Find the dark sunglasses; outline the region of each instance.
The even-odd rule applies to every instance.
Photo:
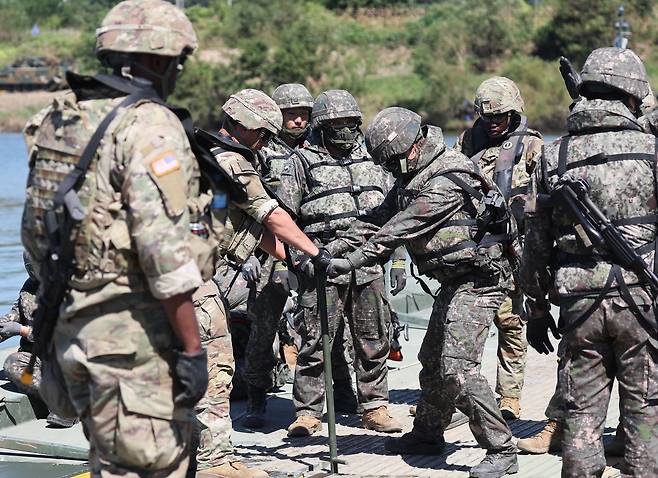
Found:
[[[481,118],[483,122],[488,123],[498,124],[502,123],[509,117],[509,113],[507,112],[505,113],[496,114],[490,115],[482,115]]]

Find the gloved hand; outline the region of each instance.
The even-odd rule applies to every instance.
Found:
[[[406,272],[406,261],[402,260],[394,260],[391,265],[390,272],[390,285],[392,288],[391,293],[394,297],[396,295],[405,288],[407,279]]]
[[[548,334],[549,328],[556,339],[560,339],[560,334],[554,321],[550,313],[550,304],[538,304],[531,299],[526,300],[527,338],[528,342],[539,354],[546,354],[555,351]]]
[[[312,257],[312,261],[315,271],[325,271],[329,265],[330,262],[333,258],[331,254],[325,248],[320,248],[318,254]]]
[[[258,282],[261,276],[261,265],[259,261],[256,257],[252,255],[242,264],[241,271],[243,277],[247,282],[254,283]]]
[[[308,278],[313,280],[315,273],[315,269],[311,258],[308,254],[304,254],[298,257],[299,260],[296,265],[296,269],[298,270]]]
[[[207,389],[208,383],[208,374],[207,353],[204,348],[200,351],[191,355],[184,352],[178,351],[175,369],[176,378],[181,386],[182,390],[174,399],[175,404],[192,407],[203,397]]]
[[[332,278],[345,274],[349,272],[354,269],[352,263],[347,259],[331,259],[331,260],[327,269],[327,275]]]
[[[273,283],[277,285],[284,291],[286,295],[289,295],[291,287],[290,283],[289,272],[287,267],[285,263],[276,261],[274,264],[274,268],[271,279]]]
[[[11,337],[15,336],[20,335],[21,328],[21,324],[13,321],[8,322],[0,323],[0,340],[2,341],[6,340]]]

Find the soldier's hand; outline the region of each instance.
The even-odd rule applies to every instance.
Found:
[[[405,288],[407,279],[406,272],[406,261],[402,260],[393,260],[390,270],[390,279],[391,293],[394,297],[396,295]]]
[[[250,256],[241,267],[241,272],[243,277],[247,282],[254,283],[258,282],[261,276],[261,265],[258,259],[254,256]]]
[[[331,254],[324,248],[320,248],[318,254],[312,257],[312,261],[315,271],[325,271],[329,265],[330,261],[333,259]]]
[[[313,263],[311,257],[305,254],[299,256],[299,262],[295,265],[296,269],[300,271],[305,276],[310,279],[313,279],[315,275],[315,271]]]
[[[288,269],[285,263],[275,262],[271,280],[284,291],[286,295],[289,295],[291,287],[290,282],[290,278]]]
[[[208,383],[208,375],[207,352],[203,349],[195,354],[189,354],[181,351],[177,352],[177,359],[175,367],[176,377],[182,391],[175,396],[174,400],[175,404],[189,407],[193,407],[204,395],[207,389]]]
[[[351,262],[347,259],[331,259],[331,260],[327,268],[327,275],[333,278],[347,273],[353,270],[353,266]]]
[[[21,324],[17,322],[12,321],[8,322],[0,323],[0,340],[4,341],[11,337],[15,336],[20,335],[21,328]]]
[[[541,354],[547,354],[553,352],[554,348],[548,334],[549,328],[555,338],[559,339],[560,335],[556,325],[550,313],[550,306],[548,303],[540,306],[530,299],[526,301],[527,335],[528,342],[535,350]]]

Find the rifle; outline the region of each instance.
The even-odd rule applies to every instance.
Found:
[[[568,212],[576,222],[576,232],[587,247],[605,247],[619,265],[634,272],[640,280],[648,284],[654,294],[658,294],[658,277],[642,258],[629,244],[618,229],[592,201],[589,196],[590,186],[587,180],[581,178],[577,179],[565,174],[558,182],[551,195],[559,203],[565,206]]]
[[[579,73],[575,69],[569,60],[562,55],[559,60],[560,65],[559,68],[561,74],[568,92],[573,101],[578,101],[581,97],[579,91],[582,81]]]

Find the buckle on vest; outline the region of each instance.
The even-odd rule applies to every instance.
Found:
[[[358,185],[353,185],[352,188],[352,194],[359,194],[362,190],[362,186]]]

